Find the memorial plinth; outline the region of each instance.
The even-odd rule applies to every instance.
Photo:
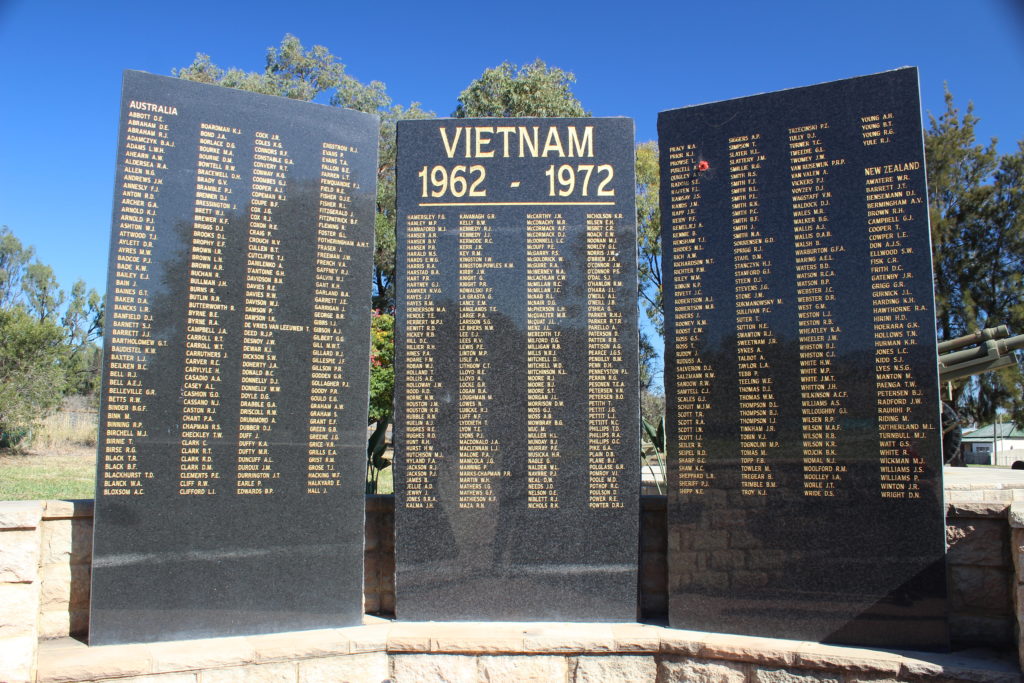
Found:
[[[638,452],[637,345],[633,125],[628,119],[537,119],[406,120],[398,123],[398,318],[396,330],[396,615],[402,620],[634,620],[637,608]]]
[[[359,624],[361,619],[363,525],[369,332],[368,284],[372,267],[378,122],[371,115],[134,72],[125,72],[109,268],[92,577],[90,643],[105,644],[261,633]]]
[[[664,112],[659,117],[665,289],[667,425],[669,452],[669,623],[682,628],[889,647],[942,648],[946,646],[942,463],[927,196],[916,69],[903,69],[882,74]]]

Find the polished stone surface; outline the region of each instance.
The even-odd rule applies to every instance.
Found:
[[[940,649],[946,647],[942,466],[927,199],[916,69],[903,69],[882,74],[664,112],[659,115],[667,346],[665,375],[669,442],[669,621],[675,627],[841,643]]]
[[[404,120],[398,124],[398,320],[396,336],[396,615],[401,620],[634,620],[637,608],[638,459],[637,346],[633,125],[629,119]]]
[[[369,331],[368,286],[372,264],[378,120],[366,114],[134,72],[125,72],[111,241],[92,577],[90,643],[105,644],[247,634],[359,624],[362,611],[363,519]]]

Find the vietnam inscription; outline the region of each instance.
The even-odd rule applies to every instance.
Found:
[[[940,648],[946,645],[941,457],[928,220],[916,69],[904,69],[884,74],[665,112],[659,116],[666,280],[666,381],[670,462],[669,535],[670,623],[678,627],[860,644]]]
[[[634,183],[631,122],[624,119],[467,119],[398,123],[398,266],[401,273],[396,348],[396,610],[402,619],[633,620],[636,608],[636,544],[639,476],[633,436],[637,433]]]
[[[364,298],[372,261],[373,213],[377,123],[373,116],[128,71],[124,83],[108,287],[108,323],[99,445],[90,641],[99,644],[269,632],[360,623],[362,589],[362,543],[369,315]]]

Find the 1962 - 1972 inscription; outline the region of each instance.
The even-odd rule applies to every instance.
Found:
[[[635,612],[635,549],[638,473],[629,434],[636,432],[636,323],[633,287],[636,266],[631,256],[635,239],[630,121],[619,119],[514,119],[402,122],[399,126],[399,270],[406,275],[400,284],[396,384],[396,455],[397,613],[405,619],[633,619]],[[586,531],[598,525],[609,532],[599,541]]]

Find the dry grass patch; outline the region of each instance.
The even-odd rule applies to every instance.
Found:
[[[46,417],[39,426],[33,430],[33,435],[27,447],[28,452],[38,454],[63,454],[72,453],[85,448],[95,449],[97,442],[98,421],[96,413],[71,411],[62,411]]]
[[[80,396],[65,401],[64,410],[49,416],[33,429],[30,437],[18,445],[17,451],[0,451],[0,500],[73,499],[94,497],[97,435],[97,415]]]

